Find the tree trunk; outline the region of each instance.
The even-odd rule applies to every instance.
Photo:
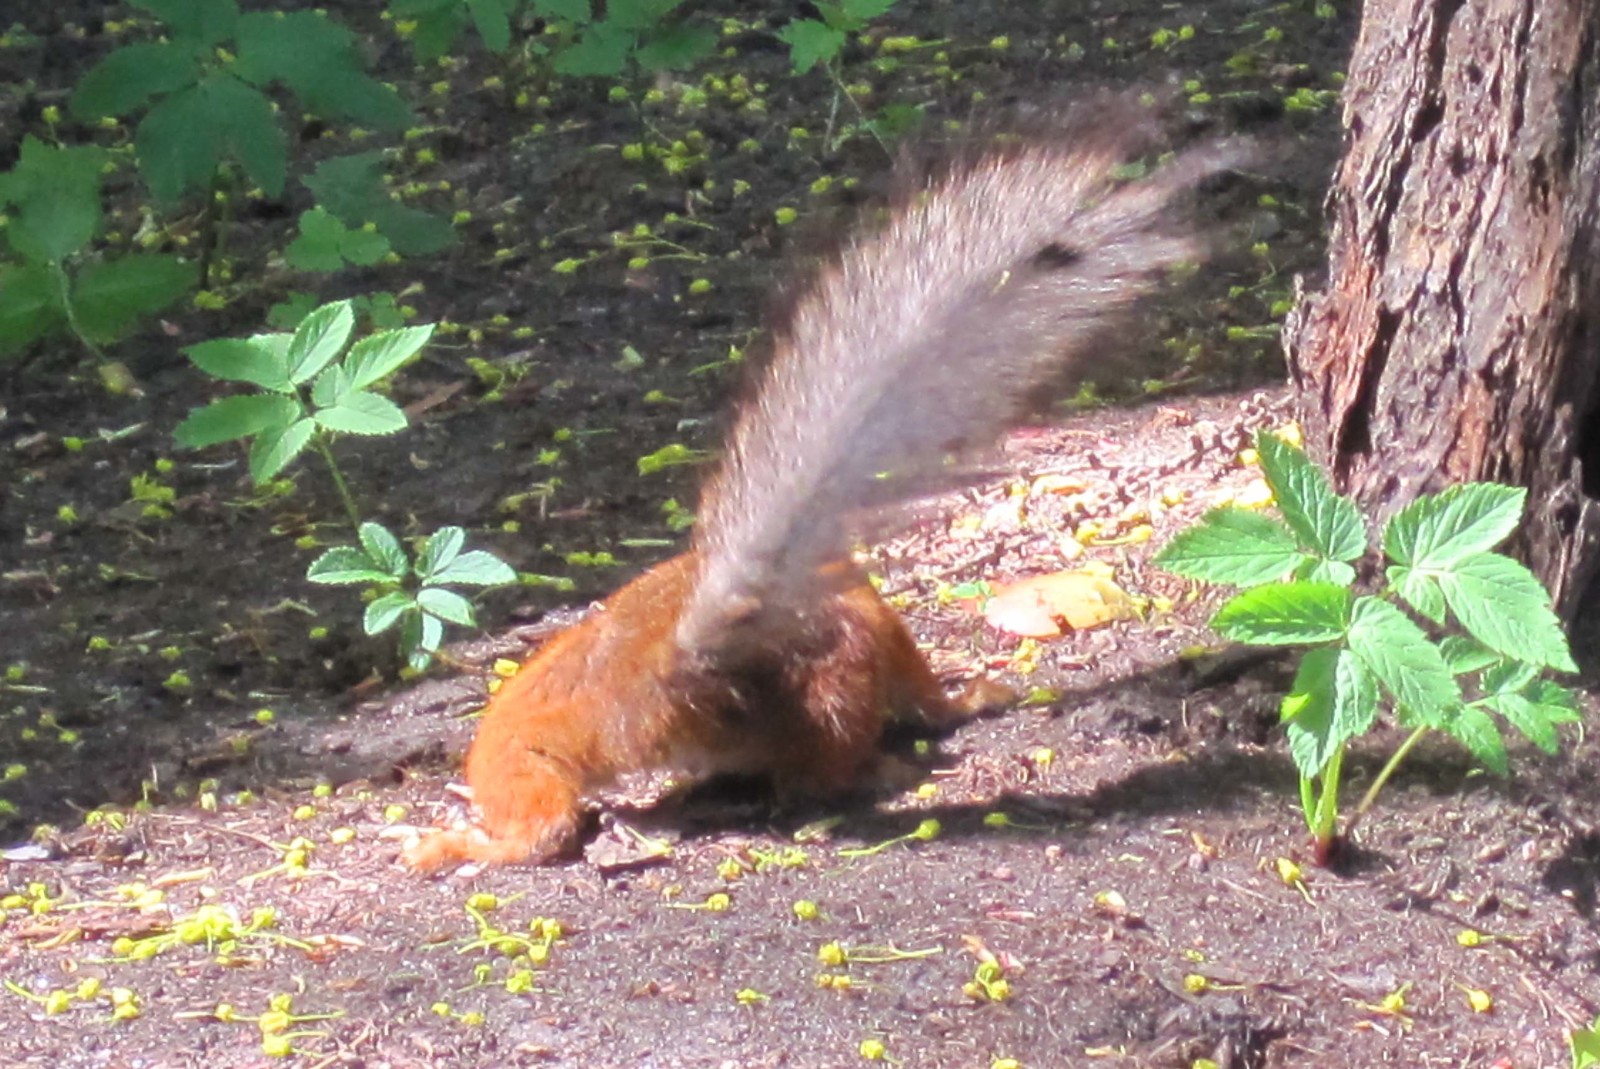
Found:
[[[1600,562],[1600,442],[1596,390],[1600,366],[1600,0],[1368,0],[1344,96],[1346,149],[1330,195],[1330,277],[1326,292],[1301,296],[1285,327],[1286,346],[1309,448],[1332,466],[1336,482],[1382,518],[1419,495],[1459,481],[1488,480],[1529,487],[1529,505],[1517,551],[1548,585],[1569,618]]]

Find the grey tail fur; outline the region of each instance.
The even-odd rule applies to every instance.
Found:
[[[1027,394],[1069,362],[1091,360],[1108,327],[1177,263],[1199,259],[1202,245],[1171,209],[1174,196],[1241,158],[1240,145],[1219,144],[1187,151],[1138,181],[1119,182],[1119,171],[1146,135],[1112,120],[1048,137],[1001,143],[945,170],[887,213],[882,229],[856,238],[813,279],[774,338],[774,353],[728,435],[721,465],[704,490],[695,540],[702,571],[678,627],[677,644],[689,655],[710,655],[740,641],[733,634],[758,611],[766,629],[815,603],[825,586],[817,570],[848,555],[852,516],[884,498],[883,472],[909,487],[936,474],[953,452],[989,444],[1017,417]]]

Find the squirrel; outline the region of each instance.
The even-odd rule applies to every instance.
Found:
[[[726,773],[768,776],[781,797],[846,793],[871,778],[887,717],[947,730],[970,714],[969,704],[948,698],[905,625],[850,559],[850,541],[865,517],[950,479],[949,457],[992,442],[1021,412],[1024,398],[1067,361],[1092,359],[1108,328],[1173,265],[1198,259],[1202,244],[1171,216],[1175,196],[1238,160],[1237,147],[1223,142],[1186,150],[1138,181],[1123,181],[1123,169],[1146,136],[1121,108],[1095,118],[1072,112],[1047,136],[1003,138],[919,181],[883,215],[880,226],[851,240],[800,291],[747,400],[737,406],[719,466],[706,485],[690,549],[644,572],[533,654],[491,698],[464,766],[477,816],[475,827],[434,830],[405,850],[404,861],[419,872],[466,860],[489,864],[551,860],[579,840],[583,797],[629,771],[667,769],[697,777]]]

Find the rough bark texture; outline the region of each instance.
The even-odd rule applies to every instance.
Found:
[[[1336,481],[1382,517],[1421,494],[1463,480],[1490,480],[1529,486],[1529,508],[1519,550],[1570,615],[1593,573],[1600,544],[1600,452],[1595,393],[1600,354],[1600,0],[1368,0],[1345,94],[1346,152],[1329,199],[1332,246],[1327,291],[1301,298],[1286,328],[1286,343],[1309,445],[1334,467]]]

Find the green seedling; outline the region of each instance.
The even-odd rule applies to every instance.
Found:
[[[288,141],[269,91],[285,88],[296,96],[301,110],[395,132],[406,127],[412,116],[396,92],[363,72],[356,36],[318,11],[241,13],[235,0],[132,0],[133,4],[164,23],[160,39],[129,44],[110,53],[82,78],[71,98],[71,113],[84,122],[144,113],[135,133],[135,149],[142,175],[157,198],[171,203],[192,192],[210,188],[223,160],[235,161],[254,184],[274,198],[282,193],[286,178]]]
[[[1508,762],[1498,717],[1550,754],[1559,748],[1557,726],[1580,719],[1573,692],[1542,677],[1545,670],[1577,670],[1545,591],[1525,566],[1492,550],[1516,530],[1526,491],[1492,484],[1467,484],[1419,498],[1388,521],[1382,536],[1386,583],[1374,593],[1357,593],[1355,563],[1368,554],[1367,531],[1355,503],[1334,493],[1325,475],[1298,449],[1265,432],[1256,439],[1261,466],[1283,519],[1231,507],[1214,510],[1158,553],[1154,563],[1181,576],[1245,588],[1214,615],[1211,626],[1225,638],[1254,645],[1308,647],[1281,711],[1291,754],[1299,772],[1302,808],[1321,863],[1329,860],[1337,844],[1338,786],[1347,744],[1373,727],[1383,703],[1411,734],[1381,769],[1346,829],[1347,836],[1407,754],[1431,730],[1453,736],[1490,770],[1504,776]]]
[[[263,392],[226,397],[192,413],[174,432],[180,443],[196,448],[233,440],[252,439],[248,468],[257,486],[267,482],[309,447],[324,459],[361,546],[331,548],[311,564],[306,578],[318,584],[367,586],[378,592],[365,611],[364,630],[371,636],[399,627],[401,651],[412,669],[426,669],[438,649],[446,622],[475,627],[473,605],[449,586],[495,586],[515,582],[515,572],[486,551],[462,552],[465,535],[459,527],[444,527],[425,540],[413,563],[397,538],[380,524],[363,522],[353,496],[332,453],[331,442],[339,434],[384,435],[396,433],[408,424],[402,409],[370,388],[417,355],[433,333],[430,325],[378,332],[347,346],[355,322],[351,301],[341,301],[312,310],[293,332],[205,342],[185,350],[198,366],[219,379],[253,384]]]
[[[1589,1069],[1589,1067],[1600,1065],[1600,1018],[1596,1018],[1593,1024],[1587,1029],[1574,1030],[1569,1037],[1572,1059],[1572,1069]]]
[[[376,224],[370,223],[352,229],[319,206],[302,213],[299,222],[299,234],[285,251],[285,261],[298,270],[329,273],[340,270],[348,264],[367,266],[377,263],[392,249],[389,240],[377,231]]]
[[[173,256],[132,251],[114,259],[96,258],[85,251],[103,227],[101,186],[109,156],[97,147],[53,147],[31,136],[24,137],[16,167],[0,176],[0,207],[6,213],[5,243],[15,258],[0,259],[0,358],[19,353],[34,341],[66,327],[94,356],[101,357],[100,346],[122,338],[142,318],[166,308],[194,286],[199,274],[194,266]]]
[[[861,31],[873,19],[882,15],[892,7],[896,0],[841,0],[837,3],[818,3],[814,6],[822,18],[793,19],[776,34],[789,47],[793,73],[802,75],[819,64],[835,69],[849,34]]]
[[[466,533],[455,525],[442,528],[425,540],[413,563],[397,538],[380,524],[369,522],[358,525],[360,547],[333,547],[312,563],[306,576],[312,582],[331,585],[362,585],[380,592],[367,606],[362,626],[369,636],[399,628],[401,649],[411,667],[419,672],[428,666],[440,645],[446,623],[476,627],[475,609],[470,601],[450,586],[492,587],[516,582],[515,571],[487,551],[462,552]]]

